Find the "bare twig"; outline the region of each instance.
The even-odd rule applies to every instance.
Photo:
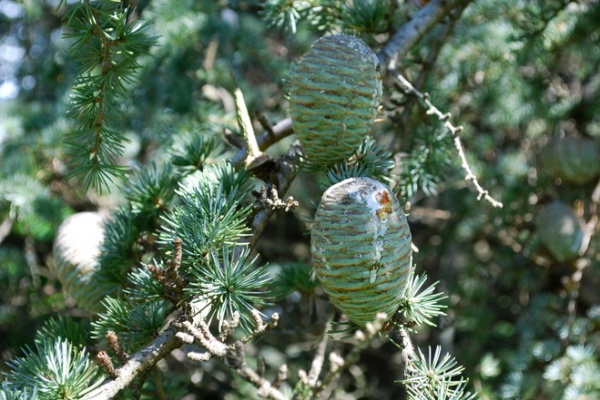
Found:
[[[583,277],[584,270],[590,266],[591,262],[590,258],[585,256],[592,238],[597,229],[598,221],[598,207],[600,203],[600,180],[596,185],[591,195],[589,209],[590,217],[583,227],[583,237],[579,252],[580,257],[573,262],[571,272],[568,276],[563,277],[562,282],[565,289],[568,301],[567,306],[567,318],[566,325],[571,329],[576,320],[577,312],[577,307],[581,285],[581,281]],[[566,346],[566,339],[563,340]]]
[[[280,372],[274,385],[265,379],[259,368],[254,370],[246,364],[244,348],[244,342],[261,335],[269,329],[276,326],[278,319],[278,315],[274,314],[270,321],[266,324],[262,321],[257,311],[253,315],[256,325],[251,334],[244,339],[235,341],[233,344],[228,345],[224,343],[228,338],[217,338],[211,334],[205,322],[201,321],[195,327],[190,321],[185,321],[177,325],[185,329],[194,338],[194,342],[202,347],[208,352],[204,353],[188,353],[188,359],[202,362],[206,361],[213,357],[225,358],[229,366],[241,377],[254,385],[258,390],[258,395],[278,400],[283,400],[288,398],[276,388],[281,384],[282,377]],[[190,335],[179,333],[180,337],[189,343]]]
[[[433,70],[433,68],[442,48],[453,31],[456,25],[468,3],[465,2],[458,5],[456,9],[452,10],[449,14],[449,19],[444,28],[428,45],[428,53],[426,58],[420,62],[422,66],[417,77],[413,81],[413,86],[419,90],[423,87],[429,75]],[[412,126],[416,121],[410,118],[411,113],[414,102],[418,102],[418,98],[414,96],[409,96],[403,105],[404,110],[401,117],[402,125],[408,133],[413,130]],[[390,147],[393,151],[397,151],[400,143],[401,135],[396,135]]]
[[[316,387],[314,392],[312,398],[317,398],[322,391],[335,382],[342,372],[351,365],[355,364],[362,350],[366,348],[374,337],[382,330],[383,324],[389,319],[385,313],[378,313],[376,316],[375,321],[366,325],[364,329],[356,331],[355,335],[356,343],[347,355],[342,359],[334,357],[334,362],[330,364],[329,370],[320,383]]]
[[[260,150],[264,150],[283,139],[289,136],[293,133],[291,118],[287,118],[271,126],[271,130],[266,130],[257,137],[256,136],[256,141]],[[232,164],[237,165],[241,164],[245,160],[247,153],[246,149],[244,148],[238,151],[231,159]]]
[[[273,128],[264,114],[257,112],[256,114],[256,118],[266,132],[267,132],[274,137],[275,133],[273,130]]]
[[[15,218],[9,217],[8,216],[0,225],[0,245],[6,237],[7,237],[10,232],[15,221]]]
[[[321,338],[317,346],[313,360],[311,364],[311,368],[308,374],[302,368],[298,373],[298,377],[305,388],[309,390],[312,394],[311,398],[316,398],[323,389],[321,386],[322,382],[318,379],[322,371],[324,363],[329,336],[329,332],[331,328],[331,323],[333,318],[333,314],[331,314],[328,319]],[[330,371],[336,369],[330,367]],[[343,359],[340,363],[343,364]],[[296,395],[294,399],[298,398]]]
[[[283,382],[287,379],[288,373],[288,368],[286,364],[282,364],[279,368],[278,371],[277,376],[274,382],[273,383],[273,387],[278,388],[282,385]]]
[[[273,209],[271,210],[284,209],[286,213],[299,206],[299,202],[295,200],[291,195],[284,201],[280,199],[277,189],[274,184],[269,191],[265,185],[261,187],[260,193],[253,192],[258,199],[255,204],[255,208],[260,209]]]
[[[234,370],[240,376],[254,385],[258,390],[259,397],[260,396],[271,398],[277,400],[288,400],[288,398],[279,390],[272,385],[269,381],[262,377],[245,363],[245,356],[242,343],[238,341],[233,344],[232,351],[228,359]]]
[[[197,328],[190,321],[184,321],[181,326],[195,338],[195,342],[206,349],[210,353],[215,356],[222,357],[227,354],[227,346],[222,342],[216,339],[210,332],[208,325],[203,321],[199,321]]]
[[[598,181],[592,193],[590,201],[590,217],[589,221],[585,224],[584,231],[584,235],[581,246],[579,251],[579,255],[582,256],[586,253],[590,243],[592,237],[596,231],[596,229],[598,222],[598,207],[600,203],[600,181]]]
[[[455,8],[467,4],[472,0],[434,0],[430,2],[417,13],[412,20],[408,22],[399,29],[385,46],[378,54],[378,56],[382,70],[396,70],[397,59],[403,57],[418,41]]]
[[[237,119],[239,127],[242,132],[245,143],[246,150],[247,152],[244,164],[246,168],[253,168],[265,162],[269,157],[260,150],[256,139],[253,126],[245,102],[243,95],[240,89],[237,86],[234,92],[234,100],[235,102]]]
[[[149,375],[150,375],[151,369],[147,369],[139,374],[136,378],[132,386],[133,390],[132,396],[132,400],[138,400],[141,398],[144,384],[146,381]],[[161,399],[163,398],[157,396],[157,400]],[[156,396],[158,393],[155,393]]]
[[[275,313],[271,316],[270,320],[266,324],[263,322],[259,312],[256,310],[252,310],[252,315],[255,322],[255,327],[251,333],[240,340],[243,343],[248,343],[253,340],[257,337],[276,327],[279,321],[279,314]]]
[[[240,321],[240,313],[238,312],[234,312],[231,320],[224,320],[222,324],[222,331],[220,335],[219,336],[219,340],[224,341],[228,338],[239,325]],[[251,310],[254,311],[256,310]]]
[[[430,100],[428,94],[418,91],[398,70],[390,71],[400,84],[403,89],[406,93],[417,97],[424,103],[427,109],[427,114],[436,116],[443,125],[451,134],[463,169],[466,173],[465,180],[473,183],[478,193],[478,200],[484,199],[490,203],[493,207],[501,207],[504,205],[490,196],[488,191],[483,188],[472,171],[469,165],[458,133],[463,130],[462,126],[454,126],[450,120],[451,115],[449,113],[443,114]]]
[[[330,323],[326,324],[326,329],[317,347],[317,350],[307,377],[307,382],[309,386],[313,388],[317,386],[319,376],[323,368],[326,352],[329,335],[327,332],[330,328]]]

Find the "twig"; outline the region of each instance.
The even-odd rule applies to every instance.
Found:
[[[182,325],[195,339],[196,342],[214,356],[221,357],[227,355],[227,346],[222,342],[216,339],[210,332],[208,325],[203,321],[199,321],[198,327],[193,326],[193,324],[188,321],[184,321]]]
[[[273,383],[273,387],[278,388],[282,385],[283,382],[287,379],[288,373],[288,368],[286,364],[282,364],[279,368],[278,371],[277,376],[274,382]]]
[[[428,53],[426,59],[420,62],[422,66],[417,77],[413,81],[413,86],[419,90],[424,85],[429,75],[433,70],[436,61],[444,44],[455,28],[456,24],[466,7],[468,3],[459,4],[456,9],[449,13],[450,17],[442,32],[428,44]],[[418,101],[418,97],[410,96],[403,105],[404,110],[401,117],[403,127],[405,127],[405,131],[409,132],[413,130],[411,125],[415,122],[409,118],[414,102]],[[400,141],[400,135],[396,135],[390,147],[393,151],[397,151]]]
[[[218,339],[224,342],[233,332],[239,325],[240,321],[240,312],[234,312],[231,320],[224,320],[222,324],[222,331]],[[252,316],[253,314],[256,310],[252,309]]]
[[[330,328],[330,323],[327,323],[325,331],[322,338],[319,342],[310,370],[307,377],[307,382],[309,386],[313,388],[317,386],[319,376],[323,368],[326,352],[329,335],[327,332]]]
[[[166,268],[160,268],[153,264],[148,264],[147,267],[153,278],[163,286],[163,296],[174,304],[179,304],[183,297],[183,291],[186,284],[185,280],[182,278],[179,272],[181,266],[183,250],[182,241],[179,237],[173,240],[174,250],[174,254],[173,258],[166,261]]]
[[[493,207],[503,207],[503,204],[490,196],[488,191],[481,186],[469,165],[458,133],[463,130],[462,126],[454,126],[450,120],[451,115],[449,113],[443,114],[430,100],[428,94],[418,91],[398,70],[390,71],[401,85],[403,89],[406,93],[417,97],[424,103],[427,109],[426,112],[429,115],[435,115],[443,125],[452,135],[455,147],[458,153],[462,169],[466,172],[465,180],[473,183],[478,193],[478,200],[484,199],[490,203]]]
[[[32,233],[27,233],[25,237],[24,249],[26,261],[30,269],[30,277],[31,275],[33,285],[37,288],[41,286],[40,271],[40,263],[36,247],[35,241],[31,234]]]
[[[276,388],[268,381],[247,365],[245,361],[245,354],[243,350],[243,344],[239,341],[234,343],[232,350],[228,359],[231,366],[232,360],[234,364],[232,367],[236,373],[257,387],[259,396],[268,397],[277,400],[289,400],[281,391]]]
[[[412,20],[403,25],[379,53],[378,56],[382,70],[396,70],[396,60],[403,57],[415,44],[453,9],[469,3],[472,0],[460,0],[456,1],[444,0],[433,0],[419,11]]]
[[[274,136],[276,134],[273,130],[273,128],[267,119],[265,115],[260,112],[256,112],[256,118],[261,125],[265,131]]]
[[[283,209],[286,213],[299,206],[299,202],[295,200],[291,195],[284,202],[280,198],[276,186],[272,185],[270,190],[267,190],[267,187],[263,185],[260,190],[260,193],[253,191],[253,194],[258,198],[255,204],[255,209],[273,209],[271,210]]]
[[[343,370],[356,363],[360,353],[382,329],[384,322],[388,320],[386,313],[378,313],[376,316],[375,321],[366,325],[364,330],[358,330],[355,334],[356,343],[348,354],[344,357],[343,361],[339,359],[331,364],[328,372],[317,387],[311,398],[316,398],[320,393],[337,379]]]
[[[85,395],[81,400],[110,400],[121,390],[128,386],[139,375],[143,373],[150,368],[157,362],[182,344],[181,340],[176,336],[177,330],[174,326],[170,326],[162,334],[146,347],[133,355],[123,366],[117,369],[118,378],[108,379],[97,388]]]
[[[563,278],[563,285],[566,291],[567,301],[567,318],[566,325],[570,330],[575,322],[577,314],[577,306],[584,270],[590,266],[591,262],[590,258],[585,256],[592,238],[596,231],[598,220],[598,206],[600,203],[600,180],[596,185],[592,193],[590,203],[590,218],[583,228],[583,236],[581,245],[579,251],[579,258],[574,261],[572,265],[572,272]],[[566,346],[566,339],[563,340]]]
[[[272,130],[266,130],[257,137],[256,136],[256,141],[260,150],[264,150],[283,139],[289,136],[293,133],[293,129],[290,117],[283,120],[270,127]],[[231,159],[232,164],[237,165],[241,164],[245,160],[247,153],[246,149],[244,148],[238,151]]]
[[[10,232],[15,221],[15,218],[9,217],[7,217],[0,225],[0,245],[6,237],[7,237]]]
[[[151,369],[147,369],[139,374],[135,380],[132,386],[133,389],[132,400],[138,400],[141,398],[144,384],[146,381],[150,373]]]
[[[257,142],[252,124],[245,102],[243,95],[239,87],[236,87],[234,91],[234,98],[236,109],[237,120],[239,127],[242,132],[247,153],[244,163],[245,167],[249,169],[257,166],[265,162],[269,157],[260,150]]]
[[[284,194],[288,189],[296,175],[298,168],[296,164],[296,161],[301,153],[301,148],[299,142],[295,142],[286,153],[279,158],[276,163],[275,173],[277,181],[276,184],[280,196]],[[256,213],[252,223],[253,233],[251,237],[246,240],[252,249],[267,225],[270,218],[274,213],[273,209],[267,208]]]
[[[593,191],[591,196],[590,209],[590,220],[585,224],[584,231],[584,236],[582,240],[582,244],[579,251],[579,255],[582,256],[586,253],[590,243],[592,237],[596,231],[596,227],[598,223],[598,218],[597,214],[598,210],[598,206],[600,203],[600,182],[599,180]]]
[[[414,354],[414,347],[411,340],[410,336],[407,330],[402,326],[398,326],[399,333],[401,340],[400,344],[402,349],[402,358],[405,364],[408,364]]]
[[[255,327],[251,333],[240,340],[243,343],[248,343],[253,340],[258,336],[262,335],[268,331],[276,327],[279,321],[279,314],[273,313],[268,323],[265,324],[262,320],[260,313],[254,309],[250,312],[255,322]]]
[[[244,339],[235,341],[233,344],[227,345],[223,342],[229,338],[217,338],[211,334],[208,327],[204,321],[200,321],[197,327],[188,321],[184,321],[177,325],[183,328],[194,338],[193,342],[203,347],[208,353],[188,353],[188,359],[202,362],[214,357],[224,358],[229,366],[241,377],[254,385],[258,390],[260,396],[267,397],[278,400],[287,400],[287,398],[277,387],[281,384],[282,376],[281,372],[273,385],[259,373],[247,365],[245,360],[244,343],[250,339],[247,338],[254,338],[264,333],[277,325],[278,315],[274,314],[269,322],[265,324],[261,319],[259,314],[256,311],[253,315],[256,325],[251,334]],[[187,343],[190,343],[190,335],[181,332],[177,335]],[[232,325],[236,325],[235,321]]]

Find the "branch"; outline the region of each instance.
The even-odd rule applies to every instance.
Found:
[[[296,164],[297,159],[301,152],[301,147],[299,142],[295,142],[285,154],[284,154],[277,160],[272,172],[274,173],[279,196],[281,196],[286,193],[297,173],[298,168]],[[253,233],[248,242],[251,248],[255,245],[262,233],[275,210],[271,208],[267,208],[260,211],[255,215],[252,223]]]
[[[110,400],[121,390],[127,387],[135,378],[149,369],[153,366],[160,360],[165,357],[182,344],[181,340],[176,335],[178,330],[174,327],[170,325],[162,334],[146,347],[135,354],[121,367],[116,370],[117,378],[107,380],[97,388],[85,395],[81,400]]]
[[[371,342],[374,337],[377,336],[382,329],[384,323],[388,318],[385,313],[378,313],[372,323],[367,323],[364,330],[357,330],[355,334],[356,342],[348,354],[343,358],[334,353],[330,353],[330,369],[320,382],[317,382],[313,392],[312,398],[317,398],[326,389],[335,382],[342,372],[350,366],[355,364],[358,359],[360,354]]]
[[[242,132],[246,149],[246,157],[244,163],[245,167],[248,169],[255,167],[267,161],[270,158],[260,150],[256,139],[252,123],[245,102],[243,95],[239,87],[236,87],[234,91],[234,97],[237,119],[239,127]]]
[[[383,71],[396,69],[397,59],[402,57],[428,32],[439,22],[454,9],[468,4],[471,0],[434,0],[429,3],[416,14],[413,19],[402,26],[385,46],[378,54],[379,61]]]
[[[590,220],[585,224],[584,231],[584,236],[582,242],[579,252],[579,256],[584,256],[588,249],[591,239],[595,233],[598,221],[598,207],[600,203],[600,181],[598,181],[593,191],[591,196],[590,207]]]
[[[288,400],[288,397],[286,396],[271,383],[247,365],[245,361],[245,354],[243,349],[243,345],[239,340],[233,344],[229,360],[230,364],[233,358],[238,364],[232,365],[235,372],[241,377],[254,385],[258,390],[258,394],[262,397],[266,397],[278,400]]]
[[[457,8],[451,14],[449,19],[441,33],[428,44],[428,53],[425,59],[421,62],[422,68],[419,72],[418,76],[413,80],[413,85],[418,91],[422,88],[431,72],[439,55],[441,50],[454,29],[458,20],[467,6],[466,2],[463,4],[459,4]],[[402,124],[405,128],[405,131],[409,132],[413,130],[412,126],[417,120],[409,118],[414,104],[419,98],[415,97],[408,97],[404,105],[404,110],[401,117]],[[398,150],[400,142],[400,135],[396,135],[393,140],[391,147],[394,152]]]
[[[324,331],[323,336],[319,343],[309,372],[307,378],[307,383],[309,387],[315,388],[319,382],[318,378],[323,368],[329,336],[328,332],[331,326],[331,321],[328,321]]]
[[[483,199],[489,202],[492,206],[501,208],[504,205],[490,196],[488,191],[481,186],[469,165],[458,133],[463,129],[462,126],[454,126],[450,120],[451,115],[442,113],[430,100],[427,93],[423,93],[418,90],[401,74],[396,69],[391,72],[401,85],[405,93],[415,96],[421,100],[426,106],[428,115],[435,115],[442,124],[451,134],[461,162],[461,166],[466,173],[465,180],[472,182],[478,193],[478,200]]]
[[[286,118],[267,129],[256,138],[257,143],[260,150],[264,150],[288,136],[290,136],[293,132],[291,118]],[[244,148],[238,151],[232,158],[231,161],[233,165],[240,165],[246,158],[247,154],[247,150]]]
[[[278,400],[287,400],[287,398],[277,387],[281,382],[283,373],[280,370],[274,384],[265,379],[260,372],[251,368],[245,361],[244,343],[263,334],[276,326],[279,318],[277,314],[273,314],[271,319],[267,324],[263,323],[258,312],[253,313],[256,325],[252,333],[246,338],[238,340],[231,344],[226,346],[225,342],[230,337],[223,337],[217,338],[211,334],[208,327],[203,320],[196,326],[188,321],[183,322],[180,326],[188,332],[181,332],[177,335],[188,344],[194,343],[204,348],[206,353],[189,353],[188,358],[194,361],[204,362],[209,360],[213,357],[225,358],[228,366],[241,377],[255,386],[258,390],[258,394],[262,397],[266,397]],[[236,325],[239,321],[239,314],[235,313],[233,325]],[[283,370],[287,370],[286,366]]]
[[[566,291],[568,301],[567,308],[567,320],[565,324],[571,330],[576,319],[578,301],[584,270],[592,265],[591,256],[586,256],[591,240],[597,231],[598,219],[598,206],[600,203],[600,181],[598,181],[591,195],[589,209],[590,217],[583,227],[583,236],[581,245],[579,251],[579,258],[573,262],[570,274],[563,278],[563,286]]]
[[[9,234],[15,221],[15,218],[9,217],[7,217],[0,225],[0,245],[3,241]]]

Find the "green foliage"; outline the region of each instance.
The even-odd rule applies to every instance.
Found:
[[[26,400],[37,399],[38,397],[37,387],[32,388],[27,388],[21,389],[16,387],[7,381],[3,381],[0,393],[0,400]]]
[[[371,137],[367,137],[363,142],[354,155],[346,163],[339,163],[335,165],[327,171],[327,175],[331,183],[334,184],[349,178],[360,177],[366,177],[375,179],[390,184],[392,180],[390,175],[394,165],[391,152],[387,151],[384,147],[376,144],[375,140]]]
[[[175,143],[172,153],[171,163],[183,174],[189,174],[198,171],[202,171],[210,158],[222,152],[221,151],[222,143],[213,135],[202,129],[188,135]]]
[[[144,214],[134,213],[130,206],[124,206],[115,210],[108,221],[105,225],[105,238],[102,244],[99,260],[99,265],[98,276],[109,282],[121,283],[125,281],[126,275],[132,264],[139,261],[141,249],[138,243],[138,241],[143,232],[149,227],[149,222]]]
[[[399,178],[399,191],[401,195],[406,198],[412,198],[420,192],[422,192],[429,196],[437,194],[437,187],[444,178],[450,175],[450,152],[451,144],[449,136],[444,132],[438,133],[429,131],[427,132],[421,132],[414,137],[414,143],[411,152],[406,158],[402,160],[402,171]]]
[[[559,358],[548,364],[544,372],[543,378],[551,383],[558,383],[558,387],[562,394],[563,398],[576,398],[595,397],[600,390],[600,365],[594,349],[591,345],[572,345],[567,348],[563,357]]]
[[[345,28],[364,36],[371,36],[384,33],[390,31],[395,6],[394,2],[389,0],[378,1],[372,0],[357,0],[349,4],[342,4],[343,10],[341,17],[341,22]]]
[[[467,400],[475,399],[477,394],[466,392],[465,381],[461,376],[465,368],[458,365],[455,359],[447,354],[441,357],[441,347],[436,347],[434,352],[429,348],[428,354],[424,355],[419,349],[417,353],[409,355],[410,359],[407,363],[407,378],[403,381],[407,386],[409,399],[422,400],[438,399]]]
[[[6,376],[9,387],[15,394],[15,390],[21,391],[23,396],[26,391],[30,393],[37,393],[39,399],[76,399],[81,397],[87,390],[92,388],[98,383],[99,373],[98,369],[91,361],[85,351],[76,346],[71,345],[67,340],[48,338],[37,344],[35,350],[25,347],[23,356],[11,360],[8,364],[12,369]]]
[[[201,299],[204,304],[199,312],[205,312],[210,320],[216,319],[219,331],[222,330],[224,322],[232,319],[235,312],[240,313],[240,325],[245,331],[250,332],[255,324],[251,313],[255,305],[267,305],[268,298],[262,290],[272,281],[264,266],[255,268],[256,257],[251,259],[247,247],[230,248],[225,246],[220,254],[216,253],[210,253],[208,262],[194,264],[189,271],[190,283],[186,291],[188,296]]]
[[[83,319],[79,320],[61,315],[56,316],[58,317],[49,318],[37,331],[35,341],[37,344],[41,344],[50,337],[56,337],[68,341],[72,346],[81,348],[85,345],[90,343],[89,338],[91,330],[89,321]]]
[[[336,20],[336,15],[340,14],[339,2],[335,0],[314,1],[300,0],[269,0],[264,3],[264,19],[269,22],[271,26],[288,30],[292,33],[296,33],[298,23],[304,20],[306,20],[318,29],[323,30]]]
[[[318,175],[297,167],[298,158],[280,158],[296,139],[282,121],[289,115],[289,95],[294,66],[317,38],[334,32],[359,36],[376,54],[387,47],[402,27],[429,14],[418,2],[359,0],[176,1],[164,0],[133,2],[106,1],[3,2],[0,8],[0,52],[2,59],[0,95],[0,347],[3,357],[1,399],[78,398],[101,377],[86,354],[109,349],[104,334],[113,329],[128,352],[135,352],[172,327],[171,322],[213,320],[200,335],[206,342],[215,330],[228,354],[203,362],[182,361],[178,350],[115,398],[254,398],[268,387],[292,398],[293,387],[304,390],[297,397],[361,398],[470,399],[475,388],[483,400],[599,398],[600,375],[598,358],[600,247],[595,220],[598,208],[594,148],[600,139],[600,47],[598,43],[599,2],[591,0],[492,0],[436,2],[452,8],[397,58],[397,70],[424,95],[418,98],[382,67],[383,96],[374,131],[354,155]],[[413,271],[398,311],[384,335],[351,325],[344,336],[322,336],[340,323],[339,313],[312,276],[309,245],[310,221],[323,186],[354,177],[371,177],[386,183],[403,201],[415,247]],[[48,265],[57,228],[72,213],[99,210],[110,213],[96,277],[119,287],[101,315],[85,313],[61,294],[61,287]],[[272,159],[254,170],[244,170],[239,138],[223,141],[223,130],[236,132],[232,69],[254,120],[259,142]],[[550,234],[536,222],[546,204],[564,202],[584,224],[578,238]],[[274,211],[250,195],[263,186],[277,189],[282,202],[291,194],[301,204],[290,212]],[[569,175],[554,169],[559,153],[544,146],[577,137],[590,145],[567,155]],[[503,209],[492,208],[473,191],[473,177],[465,177],[465,161],[488,194],[504,202]],[[270,383],[259,387],[237,373],[246,366]],[[580,248],[564,260],[552,252],[575,239]],[[400,352],[389,340],[397,332],[411,334],[414,353],[403,338]],[[266,316],[279,315],[278,327],[257,323],[255,306]],[[196,343],[184,346],[186,356],[198,350],[206,357],[206,346]],[[232,352],[238,339],[244,339],[244,363]],[[236,311],[240,312],[243,330],[229,332]],[[282,364],[288,368],[287,378],[277,387],[275,377]],[[459,159],[455,139],[460,138],[467,158]],[[441,118],[428,106],[428,101],[447,114]],[[175,238],[182,239],[180,260]],[[439,344],[453,354],[443,356]]]
[[[166,210],[167,206],[173,198],[176,181],[176,178],[170,166],[166,165],[158,167],[153,162],[148,169],[140,169],[136,175],[130,180],[125,192],[125,196],[131,205],[133,213],[143,215],[150,220],[157,220],[159,215]]]
[[[294,292],[299,291],[302,293],[312,293],[319,285],[318,281],[312,276],[311,267],[303,263],[298,262],[280,265],[272,286],[273,298],[280,300],[285,298]]]
[[[151,301],[163,299],[163,286],[155,279],[153,277],[149,270],[147,265],[143,264],[141,268],[136,268],[129,273],[127,278],[128,284],[124,291],[124,292],[130,300],[139,302],[147,300]],[[159,269],[164,270],[165,268],[163,263],[155,263],[152,265],[156,265]]]
[[[99,340],[104,339],[108,331],[114,331],[120,339],[125,351],[132,353],[140,349],[140,347],[151,341],[158,333],[164,324],[169,310],[168,305],[165,301],[160,300],[156,300],[138,303],[124,299],[117,299],[108,297],[102,301],[105,311],[99,314],[99,319],[92,323],[93,330],[92,337]]]
[[[65,16],[66,26],[69,30],[66,37],[72,40],[70,53],[79,63],[80,73],[74,85],[69,114],[78,121],[78,126],[69,136],[70,153],[74,167],[71,175],[81,178],[86,188],[107,189],[112,178],[123,174],[125,168],[115,164],[122,152],[126,138],[118,129],[115,121],[119,119],[120,104],[135,80],[135,70],[140,67],[138,59],[147,53],[154,41],[147,33],[147,25],[137,20],[131,21],[127,19],[130,13],[119,1],[101,1],[95,2],[83,1],[72,7],[69,14]]]
[[[164,216],[163,224],[160,235],[161,244],[170,245],[175,238],[180,238],[183,242],[183,248],[186,265],[201,262],[210,253],[224,245],[232,246],[243,236],[250,232],[245,224],[250,212],[250,206],[242,204],[244,195],[249,191],[250,185],[249,178],[244,171],[235,171],[229,163],[212,165],[186,178],[176,192],[180,197],[181,204],[175,207],[171,212]]]
[[[417,325],[425,325],[436,326],[432,319],[446,314],[442,310],[448,307],[439,302],[447,297],[443,293],[435,292],[436,283],[421,290],[427,279],[427,275],[413,275],[409,280],[407,287],[400,303],[399,312],[404,314],[407,319]]]

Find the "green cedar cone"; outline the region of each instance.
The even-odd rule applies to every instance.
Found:
[[[576,184],[585,184],[600,174],[600,152],[595,142],[590,139],[579,137],[560,137],[553,139],[545,146],[540,154],[540,163],[544,172],[555,178],[559,178],[566,182]]]
[[[584,233],[584,225],[582,220],[578,218],[573,209],[568,204],[557,201],[548,205],[542,210],[538,216],[537,224],[539,236],[541,241],[556,260],[561,261],[569,261],[577,258],[582,244]]]
[[[344,312],[351,321],[362,326],[373,320],[378,312],[384,312],[390,317],[397,311],[400,299],[405,290],[411,266],[411,235],[404,212],[392,191],[382,183],[370,178],[350,178],[331,186],[323,195],[315,216],[311,238],[311,251],[316,273],[325,291],[335,305]]]
[[[290,99],[290,112],[294,129],[302,145],[307,158],[312,166],[328,166],[352,156],[372,128],[381,97],[382,89],[377,57],[361,39],[349,35],[339,34],[323,37],[316,41],[305,55],[297,68],[293,81]]]

